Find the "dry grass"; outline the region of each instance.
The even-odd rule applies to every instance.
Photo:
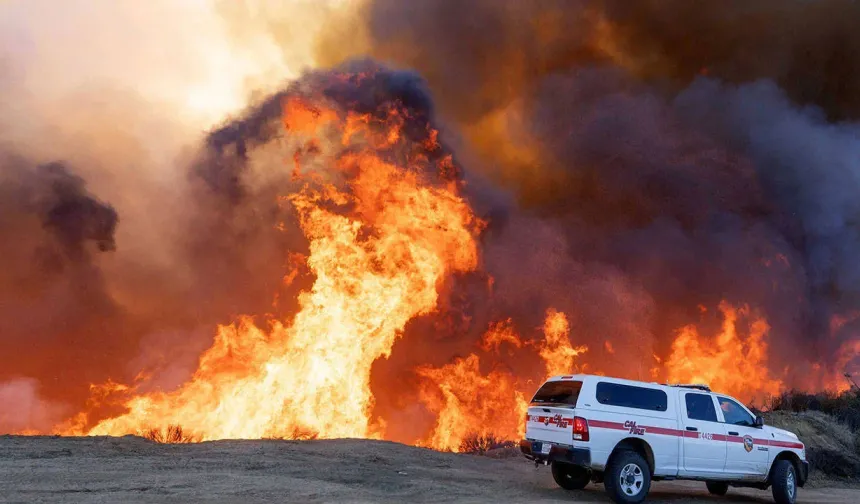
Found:
[[[169,425],[166,429],[150,428],[141,435],[146,439],[161,444],[183,444],[199,442],[199,437],[184,431],[182,427],[178,425]]]
[[[825,476],[843,478],[860,478],[860,454],[856,446],[858,435],[847,426],[830,415],[817,411],[794,412],[784,411],[766,412],[766,423],[795,433],[807,447],[807,457],[815,477]]]
[[[766,413],[766,423],[773,426],[791,431],[798,435],[807,445],[833,450],[853,450],[854,434],[848,426],[837,421],[832,417],[824,413],[813,411],[798,413],[779,411]]]
[[[770,399],[766,406],[770,410],[766,415],[769,423],[796,433],[807,446],[807,457],[815,472],[828,476],[844,478],[860,478],[860,391],[854,389],[839,394],[829,393],[810,394],[797,391],[789,391]]]

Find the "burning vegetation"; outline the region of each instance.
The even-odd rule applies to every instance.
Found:
[[[183,444],[199,442],[200,439],[186,433],[180,425],[168,425],[166,429],[151,428],[142,433],[142,437],[159,444]]]
[[[90,187],[104,172],[67,163],[42,163],[16,153],[0,159],[0,231],[21,238],[0,244],[8,265],[0,275],[0,400],[25,414],[0,413],[0,431],[73,435],[143,434],[155,442],[178,443],[230,438],[312,439],[346,437],[389,439],[450,451],[486,452],[521,436],[528,398],[547,375],[587,372],[656,381],[700,382],[760,405],[788,390],[845,392],[845,375],[860,366],[860,240],[858,91],[824,98],[792,83],[833,85],[832,68],[773,67],[771,54],[696,51],[686,54],[648,29],[674,12],[653,2],[540,2],[406,2],[366,1],[357,18],[364,40],[321,43],[320,62],[332,59],[332,68],[311,70],[211,131],[182,166],[182,212],[148,222],[133,221],[123,249],[123,207],[114,207],[108,184]],[[150,248],[133,233],[162,225],[177,242]],[[700,12],[694,20],[728,40],[737,23],[716,26]],[[723,15],[747,20],[756,14],[733,4]],[[676,36],[689,47],[692,35],[679,28],[653,31]],[[780,9],[775,34],[795,21],[790,12]],[[487,27],[459,26],[465,19],[487,19]]]

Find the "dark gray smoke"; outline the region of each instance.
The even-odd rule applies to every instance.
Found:
[[[38,219],[44,232],[55,240],[57,247],[54,251],[70,262],[84,261],[88,255],[87,244],[92,244],[96,250],[104,252],[115,249],[114,235],[119,217],[113,207],[98,200],[86,190],[85,181],[70,171],[64,163],[56,162],[35,166],[20,158],[10,157],[4,161],[2,187],[4,204],[8,205],[4,214],[8,216],[15,213],[30,214]]]
[[[860,188],[860,125],[849,123],[829,123],[820,109],[795,107],[772,82],[759,82],[736,88],[703,81],[695,84],[677,99],[678,107],[689,121],[708,126],[711,132],[732,148],[745,152],[754,164],[763,192],[777,204],[768,222],[791,247],[807,280],[807,296],[813,316],[807,337],[813,339],[827,335],[833,315],[849,317],[856,312],[860,298],[860,267],[856,260],[860,247],[860,203],[855,196]],[[857,338],[857,333],[847,332],[828,341],[822,350],[829,353],[838,349],[832,347],[845,338]]]
[[[115,340],[87,336],[93,331],[104,331],[116,339],[123,332],[121,311],[113,300],[98,264],[103,254],[114,249],[118,215],[110,205],[97,199],[87,190],[85,182],[63,163],[36,165],[18,156],[6,156],[0,162],[0,251],[4,266],[0,275],[0,361],[2,368],[0,379],[52,375],[57,382],[58,395],[68,392],[70,385],[83,377],[96,375],[77,364],[100,365],[104,368],[117,370],[103,357],[118,346]]]
[[[55,162],[37,167],[36,177],[46,181],[51,193],[37,204],[45,206],[40,213],[44,228],[56,237],[70,258],[78,258],[84,254],[83,246],[87,242],[93,242],[99,251],[115,250],[114,235],[118,219],[116,211],[108,205],[96,200],[86,192],[84,180],[71,174],[62,163]]]
[[[461,137],[460,158],[468,158],[467,179],[476,171],[508,188],[513,198],[506,204],[491,203],[494,224],[485,238],[486,270],[494,279],[494,295],[486,301],[471,301],[466,313],[476,324],[473,341],[485,321],[500,313],[511,313],[526,330],[534,330],[547,305],[573,313],[573,338],[599,348],[604,339],[621,340],[644,365],[652,351],[665,355],[678,327],[691,323],[716,329],[720,319],[714,308],[723,300],[757,309],[771,323],[771,367],[791,385],[804,385],[805,371],[812,363],[846,364],[838,354],[844,343],[858,339],[856,316],[860,311],[858,268],[860,211],[860,126],[846,121],[859,116],[860,37],[846,20],[858,18],[857,2],[723,2],[709,6],[680,1],[477,2],[377,0],[369,3],[363,17],[371,36],[371,54],[426,76],[451,134]],[[479,208],[487,193],[474,187]],[[833,320],[849,320],[832,333]]]
[[[599,9],[612,25],[616,43],[633,59],[641,61],[640,75],[656,79],[673,79],[684,86],[702,72],[733,84],[742,84],[761,79],[773,80],[794,103],[818,106],[830,120],[857,119],[860,115],[860,35],[854,27],[860,13],[860,4],[853,0],[808,1],[804,0],[763,0],[752,2],[737,0],[710,3],[679,0],[646,0],[635,4],[621,0],[604,0],[589,3],[591,7]]]

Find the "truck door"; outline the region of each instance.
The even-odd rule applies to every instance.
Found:
[[[682,412],[681,432],[683,437],[683,467],[686,474],[722,473],[725,467],[727,452],[725,425],[719,421],[713,396],[707,393],[682,391],[680,404]]]
[[[727,439],[727,458],[725,470],[726,473],[748,476],[764,476],[768,470],[768,452],[769,448],[767,441],[763,438],[761,429],[754,427],[754,417],[742,406],[736,401],[730,398],[722,396],[717,396],[721,414],[726,429]]]

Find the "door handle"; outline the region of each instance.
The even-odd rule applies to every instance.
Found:
[[[697,431],[699,430],[695,427],[691,427],[689,426],[685,428],[687,429],[685,430],[690,431]]]
[[[740,434],[737,432],[733,431],[729,431],[728,434],[730,435],[737,436]]]

